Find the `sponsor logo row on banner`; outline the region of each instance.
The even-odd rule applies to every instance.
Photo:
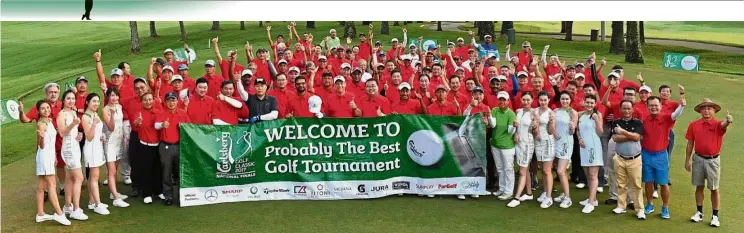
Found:
[[[186,188],[180,189],[180,202],[182,207],[231,202],[274,200],[325,200],[378,198],[398,194],[433,194],[437,195],[480,194],[485,192],[485,177],[464,177],[427,179],[408,177],[397,177],[391,179],[375,181],[334,181],[312,182],[270,182],[240,185],[233,185],[198,188]]]

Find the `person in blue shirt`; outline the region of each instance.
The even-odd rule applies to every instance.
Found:
[[[477,44],[476,40],[475,39],[474,34],[472,31],[468,31],[468,33],[471,38],[471,43],[476,50],[478,51],[479,57],[482,57],[491,54],[495,54],[496,58],[496,61],[500,61],[500,55],[497,46],[493,43],[493,39],[491,35],[485,35],[484,38],[484,42],[481,44]]]

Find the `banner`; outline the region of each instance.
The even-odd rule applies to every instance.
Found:
[[[391,115],[387,117],[342,119],[294,118],[262,122],[252,125],[221,126],[184,124],[180,125],[181,140],[180,155],[180,206],[192,206],[227,202],[294,199],[305,200],[321,200],[377,198],[395,194],[434,194],[438,195],[479,194],[485,192],[486,143],[485,128],[480,115],[469,117],[452,117],[413,115]]]
[[[676,53],[671,53],[665,52],[664,55],[662,67],[666,69],[680,70],[687,71],[693,71],[697,72],[699,69],[699,56],[695,55],[691,55]]]
[[[428,39],[424,38],[421,43],[421,48],[424,53],[428,50],[431,45],[433,45],[435,48],[438,44],[438,40],[436,39]],[[412,44],[419,46],[417,37],[413,39],[409,39],[409,43],[406,45],[409,46]],[[409,48],[406,48],[406,51],[409,51]]]
[[[196,58],[196,54],[193,48],[190,49],[190,52],[186,52],[184,48],[173,49],[174,57],[175,61],[187,61],[190,65]],[[176,68],[178,67],[173,67]]]
[[[6,100],[0,100],[0,107],[1,105],[0,112],[0,124],[4,124],[14,122],[19,120],[19,105],[16,99],[8,99]]]

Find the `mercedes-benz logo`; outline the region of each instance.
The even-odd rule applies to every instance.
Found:
[[[324,188],[325,187],[321,184],[318,184],[317,189],[318,191],[322,191]]]
[[[256,194],[257,193],[259,189],[257,187],[253,186],[250,188],[250,192],[253,194]]]
[[[211,202],[216,200],[218,196],[218,192],[216,190],[212,189],[205,191],[205,199]]]

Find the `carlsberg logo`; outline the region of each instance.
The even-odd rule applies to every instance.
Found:
[[[251,133],[247,131],[244,131],[241,136],[234,141],[231,132],[221,132],[216,141],[220,143],[220,148],[218,152],[217,163],[217,178],[242,178],[255,176],[255,172],[252,168],[255,166],[255,162],[249,161],[250,156],[249,152],[252,152]],[[240,151],[242,148],[246,148],[237,156],[233,156],[233,149]],[[239,158],[236,161],[235,157]]]

